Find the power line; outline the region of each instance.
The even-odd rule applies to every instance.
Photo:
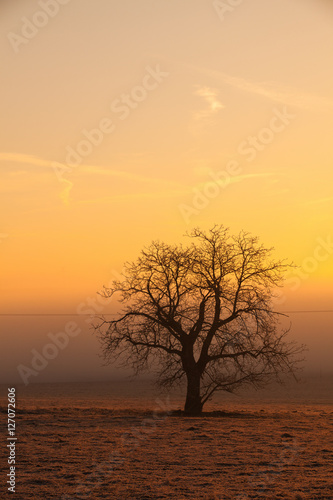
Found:
[[[15,317],[13,316],[22,317],[57,317],[55,316],[64,317],[71,317],[75,316],[82,317],[92,317],[100,315],[103,316],[117,316],[117,313],[96,313],[94,314],[90,314],[68,313],[0,313],[0,316],[5,317]],[[288,311],[277,311],[284,314],[298,314],[321,313],[333,313],[333,310],[292,310]]]
[[[310,311],[304,310],[298,310],[294,311],[279,311],[286,314],[290,314],[295,313],[295,314],[300,313],[333,313],[333,310],[308,310]]]

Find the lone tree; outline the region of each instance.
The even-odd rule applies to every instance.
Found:
[[[159,369],[159,383],[170,387],[186,378],[187,388],[185,414],[200,414],[205,403],[216,391],[223,390],[232,392],[241,385],[248,384],[259,387],[285,372],[294,373],[298,354],[303,348],[285,340],[288,330],[282,328],[279,321],[281,314],[273,310],[272,301],[275,288],[283,284],[283,274],[290,266],[283,261],[275,261],[270,258],[271,250],[259,244],[258,239],[244,232],[232,237],[223,226],[214,226],[208,233],[196,228],[188,235],[192,240],[188,246],[176,245],[154,242],[143,250],[136,261],[125,265],[123,279],[113,282],[112,288],[104,288],[103,296],[109,298],[118,293],[123,307],[119,316],[111,321],[101,318],[95,327],[98,331],[105,359],[108,363],[120,357],[126,366],[131,366],[138,372],[148,369],[154,363]]]

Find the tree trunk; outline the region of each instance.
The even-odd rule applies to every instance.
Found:
[[[185,406],[185,413],[189,415],[196,415],[201,414],[203,405],[201,401],[200,388],[200,374],[194,371],[192,371],[187,373],[187,392]]]

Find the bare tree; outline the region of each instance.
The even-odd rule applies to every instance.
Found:
[[[186,378],[187,386],[185,409],[186,414],[200,414],[204,404],[216,391],[223,390],[231,392],[241,385],[248,384],[258,387],[286,372],[293,373],[302,348],[286,340],[287,330],[280,327],[280,314],[273,309],[272,302],[274,290],[283,283],[283,274],[291,266],[282,261],[275,261],[270,258],[272,249],[265,249],[255,237],[243,232],[236,236],[230,236],[228,230],[220,226],[214,226],[208,233],[196,228],[188,235],[192,240],[188,246],[176,245],[154,242],[142,251],[137,261],[126,264],[122,280],[114,281],[112,288],[105,288],[103,295],[108,298],[119,292],[119,299],[123,306],[120,315],[111,322],[102,317],[96,326],[106,362],[110,362],[120,357],[126,366],[131,366],[138,372],[149,369],[152,363],[159,367],[159,383],[171,386]]]

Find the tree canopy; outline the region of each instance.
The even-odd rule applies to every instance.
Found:
[[[223,390],[232,392],[241,385],[250,384],[257,387],[279,378],[282,373],[294,373],[301,347],[287,340],[288,329],[281,327],[281,313],[275,311],[273,305],[274,291],[283,284],[283,275],[290,265],[284,261],[276,261],[271,258],[272,250],[264,247],[257,239],[244,231],[234,237],[222,226],[214,226],[209,232],[195,228],[189,235],[189,245],[170,245],[157,241],[142,250],[137,260],[126,264],[121,279],[113,282],[112,288],[105,288],[103,295],[107,298],[117,294],[121,307],[118,317],[110,321],[102,317],[96,326],[107,363],[120,358],[125,366],[130,366],[138,372],[149,369],[153,365],[158,367],[160,384],[168,386],[187,380],[187,391],[185,409],[186,413],[200,413],[204,404],[216,391]]]

